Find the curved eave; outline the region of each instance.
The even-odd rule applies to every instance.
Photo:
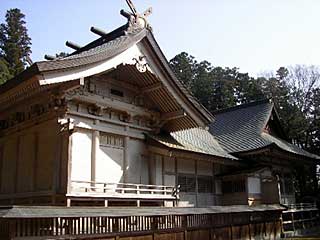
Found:
[[[121,64],[127,64],[126,61],[132,61],[134,57],[139,56],[140,52],[140,48],[145,48],[151,57],[147,62],[153,61],[152,67],[159,72],[154,74],[163,82],[166,89],[174,98],[186,113],[189,120],[190,124],[181,122],[181,119],[176,121],[180,126],[185,125],[181,129],[199,126],[206,127],[209,123],[213,121],[213,117],[203,106],[198,103],[175,76],[171,69],[169,64],[157,43],[152,33],[146,29],[142,29],[134,33],[122,36],[104,44],[107,44],[96,50],[88,50],[88,52],[80,52],[79,55],[75,54],[69,57],[57,60],[37,62],[13,79],[9,81],[0,88],[0,93],[4,93],[0,98],[0,103],[5,99],[15,97],[19,94],[18,89],[30,83],[35,79],[39,82],[35,84],[41,85],[54,84],[77,80],[78,81],[87,77],[117,68]],[[173,131],[177,127],[173,127]]]
[[[146,37],[147,40],[150,45],[150,49],[153,49],[154,55],[158,58],[158,62],[164,71],[165,75],[172,80],[173,81],[171,81],[174,87],[180,94],[184,101],[189,104],[202,120],[204,124],[202,126],[206,126],[213,121],[214,121],[214,118],[212,114],[194,98],[191,94],[176,77],[171,68],[169,63],[166,58],[159,46],[157,42],[152,33],[149,32]]]
[[[303,155],[285,150],[280,147],[275,143],[271,143],[271,144],[258,148],[244,151],[234,152],[230,153],[232,154],[239,157],[250,156],[255,156],[263,154],[263,155],[267,154],[271,155],[275,155],[275,151],[279,151],[277,152],[284,155],[282,156],[288,156],[288,159],[295,159],[299,160],[304,159],[304,160],[320,162],[320,159],[314,158],[308,157],[310,156]]]
[[[230,163],[239,163],[238,159],[235,157],[230,155],[229,157],[216,154],[208,153],[201,151],[197,151],[189,149],[185,149],[181,144],[181,147],[171,146],[160,141],[156,139],[149,135],[146,135],[147,141],[148,141],[150,145],[158,147],[164,148],[171,151],[172,152],[181,153],[185,153],[198,155],[199,154],[203,156],[213,158],[211,159],[216,159],[220,160],[227,161]]]

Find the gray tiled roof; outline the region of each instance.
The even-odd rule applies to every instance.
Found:
[[[271,100],[266,100],[243,105],[215,112],[215,121],[210,124],[210,131],[227,152],[232,153],[236,153],[252,151],[273,145],[285,151],[314,159],[320,159],[320,157],[310,153],[284,140],[263,131],[271,116],[274,105]]]
[[[42,61],[36,63],[40,71],[45,71],[64,70],[68,68],[73,68],[99,62],[110,58],[124,51],[132,46],[141,40],[150,32],[145,29],[138,29],[138,30],[128,33],[106,42],[101,45],[96,46],[85,51],[80,52],[69,56],[64,58],[48,61]]]
[[[221,147],[216,139],[206,130],[198,128],[191,129],[169,133],[155,135],[148,136],[155,140],[161,144],[173,149],[182,150],[200,153],[211,155],[218,157],[227,158],[236,160],[237,158],[229,154]]]
[[[0,93],[7,91],[9,89],[14,87],[34,75],[50,71],[58,71],[58,72],[81,67],[107,60],[123,52],[135,44],[141,41],[145,38],[148,39],[151,46],[155,51],[162,63],[162,65],[165,69],[174,83],[187,99],[189,101],[194,105],[195,109],[201,113],[205,118],[208,124],[213,118],[210,112],[203,107],[184,86],[176,77],[171,69],[169,64],[156,41],[152,33],[147,28],[132,28],[128,29],[128,25],[126,24],[113,31],[106,36],[100,38],[88,44],[79,50],[76,51],[67,57],[57,59],[48,61],[41,61],[35,63],[13,79],[0,86]]]

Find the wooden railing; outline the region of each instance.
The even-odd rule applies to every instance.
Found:
[[[114,196],[115,195],[119,195],[131,197],[136,197],[143,196],[147,195],[151,197],[157,197],[161,198],[161,196],[168,198],[178,198],[178,191],[179,193],[178,187],[173,186],[157,185],[136,184],[132,183],[117,183],[95,182],[89,181],[71,180],[71,193],[89,193],[93,195],[95,194],[110,195]]]
[[[295,203],[297,204],[292,204],[286,205],[288,208],[288,210],[304,210],[313,209],[317,209],[317,207],[316,203]]]
[[[37,218],[32,218],[10,219],[10,235],[17,239],[99,239],[114,236],[136,236],[163,232],[181,232],[185,237],[179,239],[212,239],[208,236],[212,235],[216,235],[220,237],[216,239],[253,239],[255,235],[267,235],[271,237],[274,233],[274,239],[278,234],[280,227],[279,217],[278,214],[263,213],[243,213],[200,214],[180,215],[146,216],[93,217],[67,217]],[[209,230],[206,238],[192,237],[192,230],[210,229]],[[186,233],[188,229],[190,236],[187,238]],[[153,238],[156,239],[165,239],[163,238]],[[43,238],[35,238],[41,236]]]
[[[310,229],[315,227],[319,227],[320,221],[320,213],[318,209],[316,203],[298,203],[294,204],[286,205],[288,209],[282,212],[282,219],[283,231],[285,235],[288,234],[288,236],[298,230]]]

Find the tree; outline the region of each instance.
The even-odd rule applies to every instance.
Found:
[[[5,59],[0,57],[0,85],[2,84],[7,80],[11,78],[12,78],[12,76],[9,71],[8,64]]]
[[[279,114],[283,129],[289,139],[293,143],[309,151],[319,155],[320,153],[320,67],[299,65],[288,67],[281,67],[275,72],[266,73],[262,76],[255,78],[251,77],[246,73],[242,73],[236,68],[231,68],[213,67],[209,62],[205,61],[198,63],[193,56],[183,52],[170,61],[172,68],[178,77],[188,88],[199,101],[203,105],[212,112],[218,109],[230,107],[236,105],[268,98],[272,98],[276,105]],[[315,166],[302,167],[302,165],[293,165],[295,172],[295,182],[297,189],[297,197],[301,197],[308,195],[315,195],[316,190],[319,192],[316,168]]]
[[[7,65],[10,74],[5,74],[0,81],[4,82],[4,81],[8,80],[8,77],[14,76],[22,72],[27,64],[27,58],[30,57],[31,51],[30,44],[31,46],[31,39],[28,35],[26,25],[25,27],[26,22],[24,20],[25,16],[18,8],[8,10],[5,17],[7,22],[0,25],[0,57],[5,60],[2,60],[2,66]]]
[[[63,58],[68,56],[69,54],[65,52],[62,52],[55,54],[55,57],[58,58]]]
[[[191,90],[194,81],[195,73],[195,69],[197,62],[196,62],[194,57],[185,52],[181,52],[181,53],[177,55],[172,59],[170,60],[170,64],[172,68],[172,69],[179,80],[190,90]]]

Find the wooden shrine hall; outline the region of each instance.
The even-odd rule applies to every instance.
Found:
[[[211,113],[200,104],[175,76],[157,42],[147,19],[151,9],[139,14],[131,1],[126,0],[132,12],[120,11],[128,21],[122,26],[108,33],[96,28],[90,29],[100,37],[84,46],[66,42],[75,51],[66,57],[46,57],[47,61],[36,62],[17,76],[0,86],[0,239],[243,239],[266,236],[276,239],[283,232],[281,215],[287,204],[295,204],[292,182],[292,162],[303,165],[316,165],[320,158],[288,143],[282,132],[272,100],[267,100]],[[319,220],[318,210],[313,207],[314,211],[304,226],[311,226]]]

